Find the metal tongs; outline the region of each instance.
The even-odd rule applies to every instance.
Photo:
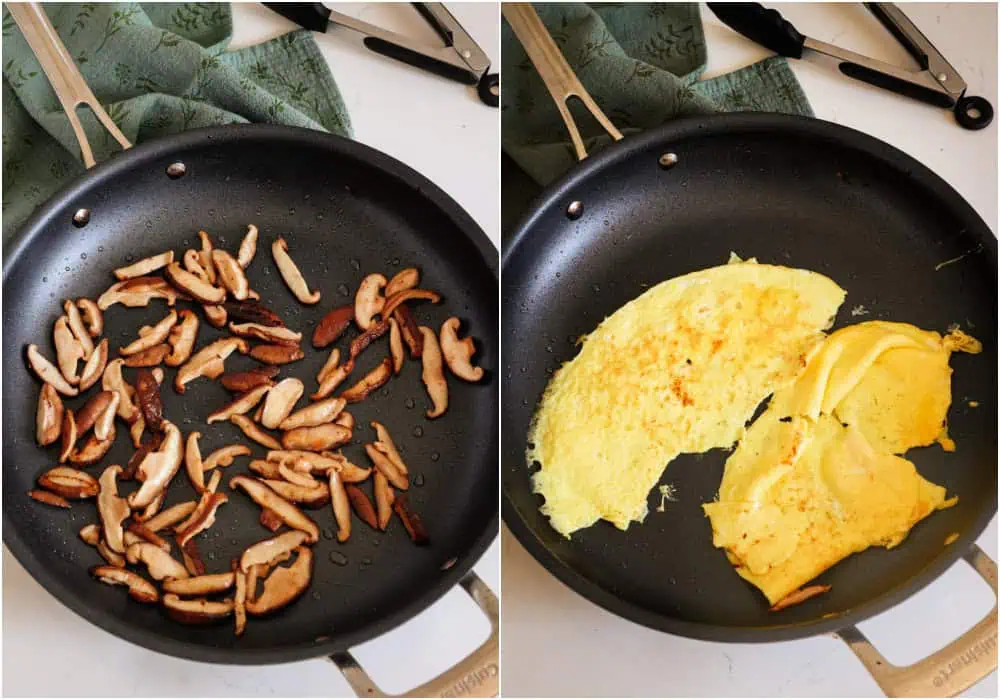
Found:
[[[840,72],[850,77],[902,95],[940,107],[952,109],[958,123],[966,129],[979,130],[992,123],[994,112],[992,105],[982,97],[965,95],[967,84],[956,70],[901,10],[894,3],[864,3],[871,12],[918,62],[921,70],[911,71],[802,35],[775,10],[769,10],[757,3],[711,3],[707,5],[721,21],[742,35],[786,57],[801,58],[805,49],[837,59]]]
[[[320,3],[272,3],[264,2],[265,6],[308,30],[325,33],[330,24],[346,27],[364,35],[363,43],[369,50],[458,82],[469,85],[476,85],[480,101],[496,108],[499,102],[499,76],[488,72],[491,64],[490,59],[442,3],[410,3],[444,41],[444,47],[424,45],[407,37],[333,10]]]

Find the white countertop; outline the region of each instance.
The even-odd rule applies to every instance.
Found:
[[[845,644],[828,636],[759,646],[699,642],[656,632],[616,617],[570,591],[532,559],[508,531],[502,533],[503,637],[502,687],[504,696],[878,696],[880,690]],[[818,117],[869,133],[916,157],[956,188],[996,232],[997,218],[997,121],[980,133],[961,129],[948,111],[929,107],[843,77],[834,69],[804,61],[791,63]],[[893,663],[910,664],[960,635],[988,612],[993,604],[992,592],[962,561],[938,580],[897,607],[859,626]],[[997,107],[997,5],[907,4],[904,10],[969,83],[969,94],[983,95]],[[909,65],[906,53],[861,5],[781,4],[780,11],[804,34],[902,66]],[[767,52],[726,28],[704,7],[709,56],[708,78],[762,59]],[[995,518],[977,542],[995,561],[997,554],[997,527]],[[967,692],[968,697],[997,697],[996,672]]]
[[[352,696],[350,688],[333,665],[323,659],[277,666],[239,667],[200,664],[159,655],[115,638],[69,611],[37,584],[5,549],[3,557],[3,695],[8,696]],[[498,111],[482,104],[473,90],[366,51],[348,30],[316,38],[342,92],[354,126],[356,139],[391,155],[418,170],[455,198],[499,245],[498,185],[499,181]],[[393,631],[352,651],[384,691],[402,693],[455,664],[487,637],[489,625],[466,594],[457,588],[417,617]],[[407,4],[377,6],[373,3],[331,7],[381,26],[432,42],[437,37]],[[234,5],[234,48],[250,45],[285,32],[293,25],[260,5]],[[499,40],[496,5],[449,3],[449,8],[489,56],[498,64]],[[495,592],[499,591],[499,544],[495,541],[474,570]]]

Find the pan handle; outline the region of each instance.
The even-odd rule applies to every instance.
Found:
[[[460,584],[479,606],[491,622],[491,632],[489,637],[480,647],[454,666],[433,679],[398,697],[495,697],[499,691],[499,606],[497,597],[490,589],[472,570],[461,579]],[[359,698],[394,697],[383,693],[350,652],[333,653],[329,658],[341,671]]]
[[[971,629],[953,642],[927,657],[909,666],[895,666],[888,661],[856,627],[850,625],[834,634],[844,641],[862,662],[884,692],[891,697],[952,697],[962,692],[985,677],[997,668],[997,622],[998,608],[995,604],[992,611]],[[997,595],[997,565],[974,543],[962,557],[983,577]]]
[[[598,122],[616,142],[624,137],[595,102],[579,80],[530,3],[502,3],[502,12],[549,91],[568,130],[578,159],[582,161],[588,156],[581,135],[568,106],[568,98],[577,97]]]
[[[79,106],[86,105],[91,109],[99,121],[125,150],[132,145],[107,113],[93,94],[56,31],[39,3],[6,3],[9,11],[48,79],[68,118],[79,145],[85,166],[89,169],[96,164],[92,150],[77,113]]]

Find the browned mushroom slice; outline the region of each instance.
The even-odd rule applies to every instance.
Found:
[[[96,546],[100,540],[101,536],[101,527],[96,523],[90,523],[79,530],[79,536],[82,541],[91,546]]]
[[[393,509],[399,516],[412,541],[416,544],[421,545],[426,544],[429,540],[421,519],[410,507],[408,501],[406,494],[396,494],[393,504]]]
[[[349,360],[348,362],[333,369],[325,375],[317,391],[310,396],[311,399],[316,400],[323,399],[329,397],[338,386],[343,382],[353,369],[354,364],[353,360]]]
[[[484,377],[484,370],[480,367],[474,367],[470,361],[476,352],[475,344],[471,336],[460,340],[457,334],[461,323],[458,318],[453,316],[447,319],[442,325],[440,331],[440,347],[449,370],[456,376],[468,382],[478,382]]]
[[[166,494],[162,491],[149,505],[145,507],[141,513],[133,513],[133,519],[138,522],[142,523],[155,517],[159,512],[165,502]]]
[[[317,426],[331,422],[338,416],[346,405],[346,401],[340,397],[318,401],[292,413],[277,426],[282,430],[291,430],[296,428]]]
[[[323,451],[323,456],[331,457],[337,460],[338,464],[334,468],[339,470],[345,483],[359,483],[365,481],[372,472],[372,468],[363,468],[347,460],[342,454]]]
[[[126,558],[129,563],[135,565],[142,563],[146,566],[151,577],[158,581],[166,579],[180,579],[189,577],[188,572],[184,566],[158,547],[148,542],[137,542],[126,547]]]
[[[203,599],[183,599],[171,593],[167,593],[163,596],[162,603],[169,616],[176,621],[185,624],[208,624],[230,616],[233,611],[233,604],[232,600],[214,601]]]
[[[185,269],[192,274],[209,284],[212,284],[207,271],[203,265],[198,251],[191,249],[187,249],[183,255],[182,260]]]
[[[178,319],[177,311],[172,310],[168,315],[152,326],[142,326],[138,332],[139,338],[120,350],[121,355],[127,356],[133,355],[165,342]]]
[[[78,436],[84,434],[89,431],[111,403],[113,399],[117,394],[113,391],[100,391],[89,398],[85,404],[76,411],[74,415]]]
[[[152,372],[147,369],[141,369],[137,374],[135,383],[136,397],[140,412],[147,426],[156,433],[161,431],[163,419],[163,408],[158,384]]]
[[[389,457],[377,450],[374,445],[368,444],[365,447],[366,452],[375,466],[376,470],[385,475],[392,485],[402,490],[407,490],[409,485],[408,476],[399,469],[392,461]]]
[[[156,586],[134,572],[115,566],[100,565],[92,567],[89,571],[91,575],[98,580],[109,585],[119,585],[127,587],[131,598],[139,602],[148,603],[156,603],[159,599],[159,594]]]
[[[236,457],[244,456],[248,456],[252,454],[252,450],[247,446],[239,444],[235,444],[225,446],[214,451],[204,460],[203,467],[203,471],[207,472],[218,467],[226,467],[231,465]]]
[[[202,305],[203,311],[210,325],[216,328],[224,328],[226,324],[228,316],[226,309],[220,305]]]
[[[403,304],[409,301],[416,300],[425,300],[430,301],[433,305],[439,303],[441,299],[440,295],[432,290],[420,289],[406,289],[387,299],[382,312],[383,318],[387,318],[398,308]]]
[[[69,328],[76,341],[80,344],[83,351],[83,360],[89,360],[94,350],[94,345],[91,337],[83,320],[79,309],[72,300],[65,300],[63,305]]]
[[[209,415],[206,422],[210,424],[217,422],[227,421],[232,415],[243,415],[255,408],[268,393],[272,388],[268,385],[261,385],[239,396],[233,401],[222,408]]]
[[[190,517],[178,526],[177,541],[182,548],[196,535],[208,529],[215,521],[218,508],[228,502],[228,496],[224,493],[216,493],[208,491],[202,494],[198,505]]]
[[[179,393],[184,393],[185,385],[198,378],[203,376],[214,379],[221,375],[224,371],[224,361],[236,350],[245,355],[249,348],[247,341],[241,338],[229,337],[212,342],[193,354],[189,360],[177,370],[174,383],[175,390]]]
[[[223,286],[236,300],[246,300],[250,290],[249,283],[243,268],[236,259],[231,256],[226,250],[216,249],[212,252],[211,257]]]
[[[345,484],[344,489],[354,511],[364,522],[374,529],[379,529],[378,520],[375,509],[367,495],[359,488],[353,484]]]
[[[258,237],[258,229],[255,225],[251,224],[247,226],[247,232],[242,240],[238,250],[237,260],[240,266],[245,269],[251,264],[256,252]]]
[[[423,339],[412,313],[404,303],[395,309],[392,316],[399,323],[401,336],[409,349],[409,354],[412,359],[417,359],[421,357],[423,348]]]
[[[169,553],[171,549],[169,542],[151,530],[141,522],[131,522],[127,528],[127,532],[133,533],[145,541],[158,547],[164,551]]]
[[[313,509],[324,506],[330,500],[330,493],[328,487],[324,484],[308,487],[280,480],[266,479],[263,482],[280,496],[291,503],[299,504],[304,507]]]
[[[206,574],[206,566],[200,555],[197,545],[197,541],[193,539],[187,542],[186,546],[182,547],[181,551],[183,563],[186,570],[191,576],[201,576]]]
[[[141,413],[138,413],[135,420],[129,427],[130,436],[134,447],[138,450],[143,445],[143,436],[145,429],[145,421]]]
[[[246,604],[247,612],[254,615],[266,615],[286,606],[300,596],[308,588],[312,573],[312,552],[308,547],[300,546],[294,551],[298,554],[296,560],[290,567],[276,567],[264,581],[264,588],[262,593],[253,600],[248,600]]]
[[[281,445],[276,438],[266,432],[250,419],[245,416],[238,414],[230,416],[229,420],[241,430],[246,436],[255,442],[271,449],[280,449]]]
[[[74,449],[77,439],[77,432],[74,412],[67,407],[64,411],[62,424],[60,432],[60,453],[58,461],[63,464],[68,460]]]
[[[256,474],[267,479],[280,480],[281,476],[278,470],[280,465],[276,462],[265,460],[252,460],[249,464],[249,469]]]
[[[267,453],[268,460],[279,464],[290,465],[296,470],[309,473],[316,472],[324,472],[339,465],[341,460],[337,457],[329,457],[313,451],[307,450],[293,449],[289,450],[272,450]]]
[[[150,368],[158,365],[163,362],[170,352],[170,347],[166,344],[159,344],[141,351],[135,354],[127,356],[124,360],[124,366],[134,368],[139,367]]]
[[[261,340],[267,343],[292,346],[298,346],[303,334],[282,326],[269,326],[253,323],[244,323],[240,324],[230,323],[229,328],[233,334],[242,337]]]
[[[281,529],[284,525],[283,521],[271,510],[266,508],[260,511],[259,521],[261,525],[273,533]]]
[[[384,453],[398,468],[404,475],[409,473],[408,467],[396,447],[388,430],[384,425],[377,421],[372,421],[371,426],[376,432],[379,441],[375,445],[376,449]],[[380,449],[380,445],[385,448]]]
[[[188,434],[186,442],[184,460],[186,473],[190,481],[196,492],[201,493],[205,491],[203,463],[198,442],[202,434],[196,430]]]
[[[111,566],[122,569],[124,569],[127,563],[124,555],[116,552],[110,548],[105,540],[101,539],[96,546],[97,553]],[[131,533],[125,533],[130,537],[138,539],[138,537]],[[130,544],[126,540],[126,547]]]
[[[335,448],[348,442],[351,438],[351,431],[344,427],[333,423],[318,426],[297,428],[283,433],[281,446],[289,450],[303,450],[316,451]]]
[[[61,316],[55,323],[53,330],[53,339],[56,350],[57,362],[60,372],[69,384],[74,385],[79,384],[79,375],[77,371],[77,364],[84,359],[84,352],[83,347],[70,330],[66,316]]]
[[[87,298],[78,298],[75,303],[81,314],[85,326],[89,335],[93,338],[99,337],[103,332],[103,315],[101,309],[95,301]]]
[[[373,319],[382,311],[386,303],[386,299],[382,292],[387,284],[387,280],[385,276],[379,273],[374,273],[366,276],[361,282],[355,296],[354,309],[354,319],[358,326],[364,331],[368,330],[373,323]]]
[[[392,360],[394,374],[398,375],[402,369],[405,359],[405,352],[401,334],[399,324],[395,317],[390,317],[388,321],[390,328],[389,332],[390,336],[390,353]]]
[[[312,336],[313,346],[318,349],[325,348],[338,339],[349,326],[354,317],[354,305],[344,305],[333,309],[324,316],[317,325]]]
[[[57,441],[60,436],[64,412],[64,406],[55,388],[50,383],[44,383],[39,395],[36,411],[36,441],[41,446],[47,446]]]
[[[302,349],[298,346],[294,346],[274,344],[265,344],[254,347],[249,353],[252,358],[270,365],[276,365],[285,364],[301,360],[304,356]]]
[[[253,323],[267,327],[285,327],[284,323],[275,312],[256,301],[246,300],[244,301],[228,301],[223,305],[228,315],[232,317],[234,321],[242,323]]]
[[[109,341],[105,338],[100,342],[84,365],[80,375],[79,391],[85,391],[95,384],[102,376],[105,370],[108,358],[109,346]]]
[[[181,267],[179,263],[174,262],[168,265],[163,273],[172,285],[186,294],[196,301],[208,305],[217,305],[222,303],[226,296],[226,290],[216,286]]]
[[[173,306],[181,294],[166,280],[160,277],[139,277],[119,282],[113,285],[97,299],[98,310],[104,311],[114,304],[120,303],[131,308],[147,306],[151,300],[159,298],[165,299],[169,307]]]
[[[207,280],[210,284],[215,285],[217,278],[217,274],[212,257],[212,253],[214,249],[209,234],[205,231],[201,229],[198,233],[202,246],[199,252],[199,261],[206,274]]]
[[[78,500],[92,498],[98,495],[100,488],[98,481],[89,474],[69,467],[59,466],[48,470],[38,477],[38,485],[43,488],[69,500]]]
[[[79,467],[85,467],[95,464],[105,456],[112,446],[116,436],[116,432],[113,423],[112,423],[110,436],[103,440],[92,434],[83,444],[75,449],[69,456],[68,462],[73,465]]]
[[[245,573],[249,573],[252,567],[261,565],[271,566],[280,561],[286,560],[290,553],[307,541],[306,533],[297,530],[293,530],[271,538],[253,544],[244,551],[239,562],[239,570]]]
[[[194,501],[188,501],[176,504],[152,517],[145,519],[143,523],[147,529],[154,533],[171,526],[187,518],[195,509],[198,504]]]
[[[376,471],[374,478],[373,488],[376,502],[378,528],[384,531],[387,527],[392,515],[392,508],[395,498],[395,494],[388,480],[383,473]]]
[[[241,488],[260,506],[272,510],[291,528],[305,532],[310,543],[315,543],[319,537],[319,529],[315,522],[313,521],[294,505],[282,498],[266,485],[260,481],[247,476],[236,476],[230,482],[230,488]]]
[[[221,573],[177,579],[165,580],[162,585],[164,592],[182,596],[205,596],[225,592],[234,586],[236,579],[234,572]]]
[[[243,572],[237,571],[234,575],[235,590],[234,601],[234,616],[235,620],[234,633],[238,637],[244,633],[246,624],[246,608],[248,585],[248,574]]]
[[[284,419],[288,417],[298,400],[304,392],[304,385],[302,381],[294,377],[290,377],[283,380],[272,387],[267,393],[261,420],[263,426],[270,429],[276,429]]]
[[[137,476],[143,482],[141,488],[128,496],[129,504],[132,508],[143,508],[154,500],[160,493],[164,492],[180,467],[183,455],[182,437],[178,428],[171,421],[164,420],[162,424],[164,437],[159,449],[149,452],[137,468]]]
[[[272,245],[272,255],[282,277],[286,284],[299,301],[304,304],[314,304],[320,301],[321,295],[317,289],[311,292],[302,274],[288,253],[288,243],[280,236]]]
[[[180,366],[190,358],[199,329],[199,320],[196,314],[188,309],[184,309],[179,312],[178,322],[171,329],[167,339],[170,350],[164,361],[167,365],[173,367]]]
[[[319,486],[319,482],[314,479],[308,471],[300,471],[286,464],[283,463],[278,466],[278,472],[282,479],[292,484],[296,484],[308,488],[314,488]]]
[[[419,284],[420,274],[418,268],[405,268],[394,275],[389,281],[384,290],[384,294],[387,299],[402,291],[414,288]]]
[[[115,436],[115,428],[114,423],[120,398],[118,394],[112,392],[110,401],[93,424],[94,438],[100,441],[113,440]]]
[[[352,414],[347,411],[342,411],[337,417],[334,422],[347,428],[353,432],[355,425],[355,420]]]
[[[70,503],[63,497],[43,489],[31,489],[26,494],[35,501],[48,505],[67,509],[71,507]]]
[[[118,497],[118,489],[117,478],[121,472],[121,467],[117,465],[111,465],[104,470],[99,480],[99,491],[97,503],[99,517],[101,522],[103,539],[113,551],[120,553],[125,552],[122,523],[130,516],[130,509],[125,498]]]
[[[132,423],[138,414],[138,410],[128,390],[130,386],[124,379],[122,375],[122,369],[124,362],[120,357],[107,364],[102,380],[102,388],[106,391],[113,391],[119,394],[118,416],[128,423]]]
[[[174,252],[172,250],[142,259],[127,266],[115,269],[114,274],[117,279],[121,281],[149,275],[149,274],[166,266],[174,261]]]
[[[448,393],[447,382],[443,372],[442,354],[434,331],[424,326],[420,326],[419,329],[423,337],[422,368],[422,378],[434,407],[426,412],[426,416],[431,419],[439,417],[446,412],[448,405]]]
[[[385,357],[382,362],[351,387],[341,393],[341,397],[349,403],[354,403],[362,401],[371,393],[387,383],[392,376],[393,372],[391,358]]]
[[[390,326],[387,321],[380,320],[372,323],[368,329],[351,341],[349,352],[349,363],[353,365],[353,362],[372,342],[388,332]]]
[[[135,478],[135,474],[140,464],[151,451],[158,449],[162,441],[162,434],[154,433],[149,439],[141,443],[126,465],[120,478],[123,480],[131,480]]]
[[[333,348],[324,364],[316,376],[318,384],[322,384],[325,378],[334,370],[339,366],[340,358],[340,350],[337,348]]]
[[[219,381],[227,390],[237,392],[247,392],[261,386],[269,386],[273,384],[272,380],[280,371],[279,367],[271,365],[264,365],[247,371],[224,374]]]

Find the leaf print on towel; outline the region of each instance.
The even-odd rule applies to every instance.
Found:
[[[154,53],[162,47],[172,48],[177,46],[182,41],[181,37],[168,31],[164,30],[161,35],[159,40],[150,53]]]
[[[5,8],[2,23],[2,34],[4,37],[8,36],[16,25],[16,24],[13,18]]]
[[[115,10],[108,19],[104,29],[104,34],[101,42],[95,50],[95,54],[100,53],[105,47],[108,41],[126,27],[132,25],[135,17],[140,11],[139,8],[133,7],[127,9],[119,10]]]
[[[74,36],[80,30],[85,29],[91,18],[94,11],[97,7],[97,3],[83,3],[71,27],[70,36]]]
[[[665,31],[658,32],[643,45],[643,51],[660,63],[664,63],[673,58],[691,56],[696,50],[694,39],[694,27],[689,25],[677,26],[668,23]]]
[[[587,41],[581,49],[577,62],[576,69],[578,71],[582,70],[599,58],[607,57],[606,47],[615,43],[615,40],[605,32],[604,38]]]
[[[25,71],[23,64],[17,62],[11,58],[4,66],[4,73],[8,81],[13,89],[17,90],[32,78],[38,75],[38,71]]]
[[[217,25],[225,21],[228,11],[222,3],[183,3],[171,16],[170,21],[178,27],[188,32],[194,32],[203,27]]]
[[[129,116],[130,112],[125,102],[113,102],[104,106],[108,115],[121,131],[124,122]],[[104,146],[109,147],[113,138],[108,130],[102,128],[101,133],[103,137]]]
[[[644,79],[656,74],[657,70],[656,68],[640,61],[635,61],[632,71],[624,81],[627,85],[637,78]]]

